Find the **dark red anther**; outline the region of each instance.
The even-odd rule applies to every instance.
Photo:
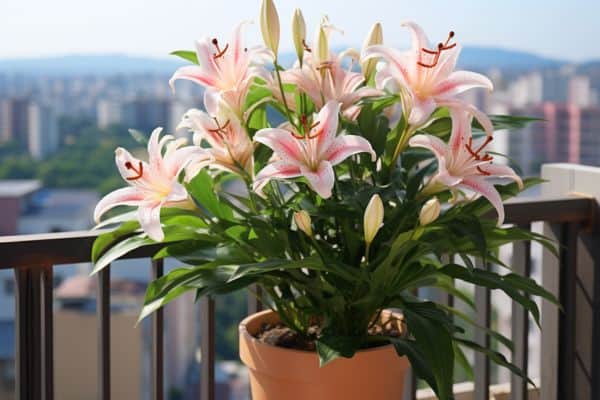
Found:
[[[217,126],[217,128],[207,130],[212,133],[221,135],[221,136],[226,134],[226,133],[225,129],[229,126],[230,122],[230,120],[228,120],[221,126],[217,118],[214,118],[215,123]]]
[[[217,59],[223,56],[226,52],[228,50],[229,44],[226,44],[224,48],[221,50],[219,45],[218,42],[217,38],[213,38],[212,41],[212,43],[215,47],[217,51],[217,53],[214,53],[213,56],[214,59]]]
[[[434,58],[431,63],[424,63],[420,61],[417,62],[418,65],[425,68],[431,68],[435,67],[438,63],[442,52],[454,48],[457,43],[449,44],[450,41],[455,35],[454,31],[450,31],[447,40],[443,43],[438,43],[437,50],[432,50],[425,48],[420,49],[425,53],[430,55],[434,55]]]
[[[308,132],[307,136],[309,139],[313,139],[319,136],[322,132],[322,130],[315,132],[312,136],[310,132],[318,125],[319,125],[320,121],[317,121],[311,125]]]
[[[489,176],[492,174],[489,172],[485,171],[479,166],[476,167],[476,168],[478,172],[485,176]]]
[[[143,175],[143,164],[140,160],[137,168],[134,167],[131,162],[128,161],[124,164],[126,169],[134,171],[137,175],[132,177],[127,177],[126,180],[135,180],[140,179]]]
[[[493,136],[487,136],[484,142],[475,150],[472,147],[472,138],[469,138],[468,142],[465,146],[466,150],[470,153],[471,157],[479,161],[490,161],[494,158],[490,155],[486,154],[482,156],[480,154],[487,145],[493,140]]]
[[[305,40],[306,39],[302,39],[302,44],[304,48],[304,50],[308,52],[312,52],[312,50],[307,44]]]

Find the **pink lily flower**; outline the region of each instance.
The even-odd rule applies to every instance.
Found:
[[[464,189],[483,195],[496,209],[498,216],[498,224],[502,224],[504,220],[504,211],[501,197],[491,182],[487,182],[486,178],[508,178],[514,180],[522,189],[523,185],[521,178],[515,173],[513,169],[505,165],[493,164],[493,157],[485,151],[486,146],[492,141],[492,137],[488,136],[479,144],[474,144],[471,129],[472,116],[465,112],[451,109],[452,127],[451,136],[448,145],[436,136],[420,134],[412,137],[409,142],[410,146],[425,148],[431,151],[438,160],[438,171],[424,190],[435,188],[432,192],[438,191],[442,188],[447,187],[454,191]]]
[[[158,128],[153,131],[148,144],[149,161],[145,162],[134,157],[125,149],[119,147],[115,152],[115,160],[120,173],[123,178],[130,186],[113,191],[100,200],[94,211],[94,218],[98,223],[102,215],[114,207],[123,205],[138,207],[138,219],[142,228],[150,238],[156,241],[162,241],[164,237],[160,222],[160,213],[161,207],[177,207],[186,208],[193,207],[193,203],[190,199],[185,188],[178,180],[180,174],[189,162],[196,160],[210,158],[206,151],[196,146],[183,146],[184,140],[175,140],[173,136],[167,135],[159,140],[162,128]],[[166,144],[166,149],[163,156],[163,149]]]
[[[273,57],[272,53],[264,47],[260,46],[249,48],[244,47],[242,40],[243,27],[248,22],[242,22],[235,29],[230,42],[222,46],[216,38],[204,37],[196,42],[196,51],[199,64],[181,67],[174,73],[169,82],[170,86],[174,89],[174,82],[179,79],[189,80],[206,87],[204,98],[205,105],[211,103],[216,104],[221,100],[225,101],[238,116],[242,116],[242,110],[247,93],[256,77],[261,77],[269,80],[269,74],[263,64],[265,60]]]
[[[461,49],[459,44],[451,43],[455,32],[451,32],[445,42],[432,49],[429,44],[429,40],[420,26],[412,22],[406,22],[402,24],[412,32],[412,49],[403,53],[385,45],[375,45],[368,48],[362,53],[363,61],[375,57],[383,57],[387,62],[386,66],[377,72],[376,79],[377,87],[395,91],[399,88],[403,98],[403,106],[409,125],[417,128],[427,123],[428,119],[437,107],[444,106],[457,109],[468,110],[476,117],[489,135],[494,131],[491,122],[487,116],[458,98],[457,95],[472,88],[485,88],[493,91],[493,84],[488,78],[478,73],[467,71],[453,71]]]
[[[371,87],[362,86],[365,81],[363,74],[359,72],[352,72],[352,65],[359,57],[358,53],[354,50],[343,51],[338,57],[325,48],[324,53],[329,55],[326,60],[319,59],[318,55],[307,52],[301,66],[297,63],[296,67],[281,73],[283,82],[294,84],[302,91],[308,95],[315,104],[318,109],[322,108],[327,101],[334,100],[340,103],[343,115],[350,120],[354,120],[360,112],[360,107],[355,104],[363,98],[382,95],[382,91]],[[315,46],[322,45],[319,41],[319,30],[323,29],[324,34],[328,36],[336,29],[325,19],[315,37]],[[349,55],[353,60],[346,71],[342,66],[342,60]],[[318,48],[314,48],[315,53],[321,52]]]
[[[254,140],[271,148],[274,152],[276,160],[265,167],[257,174],[254,183],[254,189],[258,191],[272,179],[277,178],[292,178],[303,176],[307,179],[312,189],[323,198],[327,198],[331,196],[335,178],[333,167],[352,155],[363,152],[370,153],[373,161],[377,158],[369,142],[365,139],[356,135],[336,135],[339,121],[340,104],[332,99],[322,108],[311,126],[306,125],[306,135],[302,136],[289,130],[278,128],[272,128],[262,129],[255,134]]]
[[[235,115],[223,111],[214,113],[209,113],[196,109],[190,109],[184,115],[178,128],[186,128],[194,133],[193,143],[199,147],[204,140],[211,146],[205,150],[211,154],[212,158],[188,165],[187,170],[193,176],[202,168],[210,164],[217,168],[236,173],[245,172],[252,175],[254,146],[247,133]]]

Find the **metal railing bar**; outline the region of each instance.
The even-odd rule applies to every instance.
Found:
[[[249,316],[260,311],[264,308],[260,300],[261,292],[259,286],[255,284],[249,287],[248,291],[247,302],[247,310]]]
[[[215,316],[215,306],[214,301],[210,296],[205,296],[200,299],[201,325],[201,361],[200,400],[215,400],[215,378],[214,374],[215,360],[215,334],[214,330]]]
[[[152,319],[153,345],[152,351],[153,397],[154,400],[164,400],[164,310],[162,307],[154,312]],[[162,258],[158,260],[152,260],[152,278],[157,279],[163,276],[164,272],[164,262]]]
[[[47,266],[41,270],[41,287],[42,291],[41,300],[41,304],[43,317],[42,326],[42,345],[43,349],[42,354],[43,363],[42,364],[43,372],[42,376],[43,380],[43,388],[44,400],[54,400],[54,355],[53,302],[53,270],[52,266]]]
[[[98,400],[110,400],[111,396],[111,364],[110,321],[110,265],[98,272],[98,288],[97,307],[98,329]]]
[[[87,231],[9,236],[0,236],[0,269],[5,269],[45,265],[49,262],[55,265],[90,261],[91,248],[96,237],[108,230],[98,230],[96,231]],[[595,199],[582,197],[566,196],[551,198],[517,199],[509,201],[505,204],[506,218],[506,223],[528,223],[536,221],[544,221],[556,223],[571,222],[581,222],[593,218],[596,205]],[[143,258],[150,257],[161,247],[153,245],[136,249],[120,258]],[[493,212],[488,217],[493,218]]]
[[[475,356],[474,381],[475,385],[474,396],[474,400],[489,400],[490,372],[490,360],[483,354],[476,351]],[[475,320],[479,326],[490,327],[491,317],[490,290],[484,287],[476,286],[475,291],[476,315]],[[476,329],[474,341],[484,347],[489,348],[490,340],[486,332],[480,329]],[[476,259],[476,267],[488,270],[490,267],[489,263],[483,263],[480,259]]]
[[[16,389],[16,400],[37,400],[41,398],[42,384],[41,374],[42,370],[41,349],[41,279],[39,269],[33,268],[15,270],[15,276],[17,289],[16,294]]]
[[[523,371],[524,375],[528,376],[528,357],[529,319],[528,314],[524,308],[514,300],[512,303],[512,328],[511,333],[514,346],[514,351],[512,357],[512,362]],[[514,272],[522,276],[529,277],[531,273],[531,241],[516,242],[513,246],[512,264]],[[511,400],[524,400],[528,399],[528,384],[526,380],[515,374],[511,374]],[[532,225],[526,224],[518,227],[526,230],[530,230]]]
[[[593,278],[593,287],[594,299],[592,303],[591,302],[593,315],[592,330],[591,334],[593,338],[597,338],[592,342],[591,377],[591,396],[596,399],[600,398],[600,340],[598,339],[600,336],[600,247],[591,243],[598,243],[600,237],[597,233],[586,237],[583,241],[590,250],[593,260],[594,277]]]
[[[566,223],[561,225],[560,246],[560,280],[559,299],[563,309],[559,316],[558,383],[558,399],[568,399],[575,398],[575,373],[576,351],[576,288],[577,266],[577,244],[579,227],[577,223]]]

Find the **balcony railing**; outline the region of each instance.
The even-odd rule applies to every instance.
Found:
[[[542,256],[543,285],[559,296],[563,311],[544,303],[542,307],[542,355],[541,398],[545,400],[571,399],[588,400],[600,398],[600,302],[600,274],[592,274],[596,296],[580,297],[581,284],[579,274],[583,268],[600,267],[600,241],[594,241],[593,229],[597,227],[597,202],[593,197],[566,196],[520,200],[506,203],[507,223],[530,229],[533,222],[544,222],[544,232],[560,244],[558,258],[546,254]],[[53,359],[53,269],[54,265],[89,262],[92,244],[98,233],[94,232],[62,233],[0,237],[0,269],[14,269],[16,287],[16,399],[22,400],[54,399]],[[98,399],[105,400],[111,399],[110,338],[110,265],[98,274],[97,314],[98,326]],[[200,301],[202,363],[200,382],[201,400],[213,400],[215,396],[214,364],[215,360],[214,301],[208,297]],[[164,400],[164,334],[163,311],[159,310],[152,317],[152,399]],[[512,361],[527,372],[529,320],[518,304],[512,304],[512,338],[515,344]],[[476,355],[473,400],[490,399],[490,361],[483,356]],[[531,242],[522,242],[514,245],[512,263],[517,273],[527,276],[531,274]],[[490,290],[477,288],[475,292],[477,323],[489,328],[491,320]],[[526,382],[514,376],[511,380],[511,399],[528,399]],[[151,258],[157,247],[149,246],[127,254],[124,258]],[[148,260],[154,278],[162,276],[164,269],[162,260]],[[417,399],[415,380],[410,378],[405,399]],[[577,323],[582,306],[591,309],[591,320]],[[591,352],[580,349],[577,342],[582,336],[591,341]],[[249,296],[249,313],[260,308],[253,296]],[[487,346],[489,338],[484,334],[476,334],[476,342]],[[479,268],[491,267],[480,263]]]

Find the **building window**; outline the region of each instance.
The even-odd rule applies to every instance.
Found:
[[[4,284],[4,292],[9,295],[14,294],[15,284],[14,279],[5,279]]]

